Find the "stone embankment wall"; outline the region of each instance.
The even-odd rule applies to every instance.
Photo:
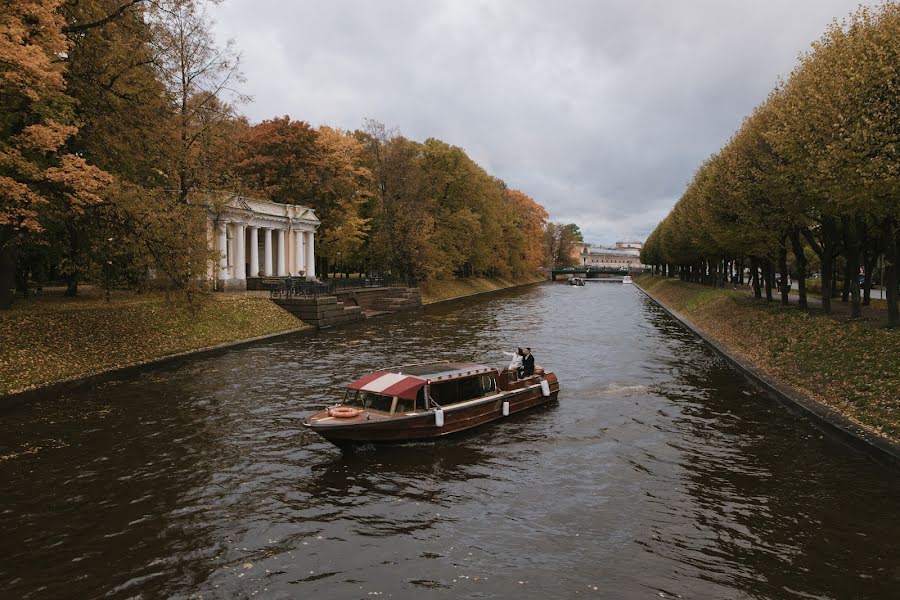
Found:
[[[839,322],[826,316],[812,316],[795,308],[755,301],[751,295],[739,291],[716,289],[672,279],[647,276],[635,278],[636,287],[729,362],[741,375],[768,395],[809,419],[824,431],[884,464],[900,469],[900,437],[898,433],[896,378],[900,338],[894,331],[851,322]]]

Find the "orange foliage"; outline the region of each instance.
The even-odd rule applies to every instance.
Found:
[[[102,171],[86,164],[84,160],[73,155],[56,155],[58,149],[77,131],[77,127],[64,123],[72,118],[68,109],[72,99],[65,95],[64,62],[58,59],[70,48],[62,29],[65,21],[58,10],[63,0],[12,0],[0,18],[0,175],[0,252],[23,233],[43,231],[41,207],[48,203],[49,197],[61,192],[71,206],[80,207],[100,200],[95,191],[110,182],[110,177]]]
[[[535,271],[545,264],[545,253],[543,232],[549,216],[544,207],[524,193],[518,190],[511,189],[506,192],[510,202],[516,209],[521,219],[521,228],[524,234],[524,247],[525,261],[528,267]]]

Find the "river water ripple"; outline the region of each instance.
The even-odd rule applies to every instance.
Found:
[[[153,370],[4,410],[0,415],[0,470],[3,534],[0,538],[0,596],[14,598],[259,597],[272,598],[577,598],[889,598],[900,590],[900,478],[821,434],[815,427],[758,394],[720,359],[631,286],[591,283],[583,288],[546,284],[431,307],[315,334],[293,336]],[[449,357],[501,365],[502,349],[531,345],[539,363],[557,372],[562,388],[559,402],[444,441],[342,452],[301,427],[301,419],[330,401],[343,383],[379,366]]]

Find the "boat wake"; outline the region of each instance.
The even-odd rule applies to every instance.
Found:
[[[612,383],[598,389],[593,390],[587,394],[588,397],[603,398],[613,396],[629,396],[646,392],[648,386],[636,384],[632,385],[616,383]]]

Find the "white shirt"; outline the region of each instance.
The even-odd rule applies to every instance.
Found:
[[[516,352],[514,353],[503,351],[504,355],[511,357],[511,360],[508,367],[509,370],[513,370],[517,369],[521,367],[523,363],[523,357]]]

